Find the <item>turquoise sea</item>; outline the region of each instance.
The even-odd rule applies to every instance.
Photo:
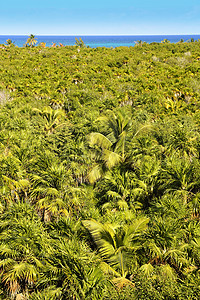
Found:
[[[165,39],[168,39],[172,43],[176,43],[182,39],[186,42],[192,39],[196,40],[200,39],[200,35],[146,35],[148,36],[142,35],[135,35],[137,36],[132,35],[112,36],[77,36],[79,35],[73,36],[39,36],[35,35],[39,45],[40,42],[45,42],[46,46],[50,46],[55,42],[58,46],[60,42],[64,45],[75,45],[75,37],[79,38],[81,37],[86,45],[92,48],[101,47],[109,47],[130,46],[134,46],[136,41],[140,40],[148,43],[155,42],[160,42]],[[19,47],[23,47],[28,37],[24,35],[0,35],[0,44],[5,44],[7,39],[11,39],[15,44],[15,45]]]

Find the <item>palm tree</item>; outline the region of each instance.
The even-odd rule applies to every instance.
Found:
[[[161,152],[161,148],[157,141],[151,136],[143,134],[144,135],[141,135],[135,140],[131,143],[131,147],[132,149],[130,151],[132,156],[138,158],[143,156],[144,155],[152,155],[152,154]]]
[[[102,137],[100,133],[92,133],[90,138],[90,143],[91,145],[98,144],[98,141],[100,146],[105,147],[105,143],[109,143],[109,140],[111,144],[109,145],[113,151],[118,153],[122,156],[121,157],[123,161],[125,158],[125,146],[127,135],[131,128],[132,122],[130,118],[121,111],[118,111],[115,115],[114,112],[110,112],[109,116],[98,117],[98,121],[100,121],[103,126],[107,125],[108,127],[108,132],[105,137],[107,137],[107,140]]]
[[[198,150],[197,141],[199,134],[196,126],[191,127],[187,126],[189,127],[183,126],[182,124],[177,126],[176,126],[171,133],[169,141],[169,147],[168,145],[167,153],[171,154],[172,157],[175,151],[179,153],[181,154],[179,155],[186,157],[187,159],[188,155],[191,159],[195,157],[198,157]]]
[[[151,200],[159,191],[161,167],[161,162],[155,157],[157,156],[150,156],[146,155],[136,161],[135,166],[135,171],[136,175],[133,179],[132,187],[133,186],[132,194],[135,196],[133,197],[143,203],[146,208],[150,206],[150,202]]]
[[[118,111],[115,115],[112,111],[109,117],[104,116],[97,119],[103,124],[107,124],[108,127],[107,134],[102,134],[98,132],[94,132],[89,135],[89,145],[94,151],[96,157],[97,163],[92,170],[89,175],[90,182],[94,182],[101,177],[105,169],[110,169],[115,166],[121,162],[125,161],[125,148],[127,135],[131,127],[131,120],[124,114]]]
[[[83,221],[83,225],[88,229],[97,247],[98,251],[104,262],[102,265],[102,269],[113,277],[113,281],[117,286],[121,288],[125,285],[132,285],[131,281],[126,278],[131,275],[130,272],[129,261],[130,257],[134,257],[136,251],[141,248],[142,242],[142,236],[147,228],[147,226],[149,219],[145,217],[140,218],[136,219],[131,224],[127,225],[120,225],[104,224],[100,223],[95,220],[87,220]]]
[[[44,170],[41,169],[38,174],[34,174],[30,175],[33,188],[32,191],[32,198],[35,199],[37,206],[43,215],[43,220],[48,221],[50,220],[52,216],[56,216],[57,218],[61,215],[68,215],[67,203],[65,200],[65,196],[69,182],[70,176],[70,171],[67,172],[63,163],[59,164],[55,161]]]
[[[45,255],[49,252],[50,248],[49,240],[43,228],[41,223],[33,209],[26,203],[19,203],[13,205],[1,216],[0,223],[1,240],[0,243],[0,268],[1,272],[0,276],[2,284],[12,300],[17,296],[15,295],[22,293],[25,298],[28,298],[29,289],[33,288],[39,279],[41,274],[45,267]]]
[[[30,185],[30,184],[29,180],[25,179],[23,179],[15,180],[3,175],[4,187],[4,194],[6,194],[6,190],[9,197],[11,201],[19,201],[23,199],[24,201],[27,199],[27,195]]]
[[[92,169],[89,173],[89,182],[93,183],[102,177],[105,172],[120,164],[132,166],[133,164],[133,159],[130,153],[127,153],[127,144],[128,139],[137,137],[143,131],[151,128],[152,126],[148,124],[138,128],[138,123],[133,126],[131,118],[122,111],[117,111],[116,113],[112,112],[107,116],[98,117],[97,121],[100,121],[102,127],[103,127],[102,131],[106,133],[95,132],[91,133],[88,137],[89,145],[92,150],[93,160],[94,158],[95,163]]]
[[[165,43],[166,44],[171,42],[167,39],[165,39],[161,41],[161,43]]]
[[[75,37],[75,42],[76,40],[75,45],[81,48],[85,48],[86,46],[82,39],[83,38],[79,38],[79,39]]]
[[[44,42],[42,42],[39,44],[42,48],[46,48],[46,43]]]
[[[189,258],[189,242],[192,238],[188,238],[188,232],[189,228],[186,227],[186,218],[190,215],[185,206],[181,207],[182,203],[180,196],[168,194],[165,194],[161,199],[155,202],[155,206],[151,208],[151,214],[152,218],[147,235],[146,243],[144,247],[146,250],[146,257],[150,257],[148,263],[150,263],[154,266],[160,266],[168,264],[172,272],[176,272],[179,275],[183,273],[185,268],[191,267],[192,262]]]
[[[63,151],[64,155],[64,157],[62,154],[62,158],[68,161],[69,161],[70,167],[72,171],[73,177],[76,181],[77,186],[81,185],[84,183],[88,182],[87,174],[88,172],[88,166],[91,163],[90,156],[86,147],[85,143],[81,140],[77,140],[72,143],[70,143],[70,149],[66,147],[68,147],[65,141],[64,145],[64,149],[66,148],[67,151]]]
[[[135,41],[135,46],[140,46],[141,48],[144,43],[145,45],[145,42],[141,40],[137,40],[139,41]]]
[[[98,299],[102,299],[102,294],[104,286],[104,280],[102,272],[93,256],[85,246],[85,244],[77,239],[72,238],[72,240],[68,239],[60,239],[54,242],[53,245],[54,247],[52,252],[48,259],[48,269],[45,280],[46,282],[46,286],[51,286],[54,288],[54,292],[60,292],[59,299],[73,299],[88,300],[90,299],[94,300]],[[62,287],[59,289],[57,288]]]
[[[104,204],[104,208],[107,202],[108,205],[108,202],[115,207],[120,205],[118,204],[123,204],[126,206],[131,204],[132,206],[132,199],[133,201],[135,195],[134,191],[135,185],[135,173],[125,169],[125,170],[119,167],[116,167],[111,170],[107,171],[103,179],[96,185],[95,189],[99,199],[99,203]]]
[[[48,107],[44,107],[43,111],[36,108],[33,109],[34,112],[40,114],[43,118],[45,120],[44,131],[48,133],[46,134],[51,134],[57,128],[63,125],[65,123],[60,123],[61,120],[65,117],[65,113],[63,110],[59,109],[52,109],[49,105]]]
[[[173,269],[178,272],[183,272],[183,267],[187,267],[190,265],[190,261],[188,258],[187,250],[190,246],[188,244],[183,242],[181,243],[175,239],[175,241],[171,243],[171,245],[167,247],[168,246],[159,246],[155,243],[150,241],[147,247],[149,250],[149,255],[150,259],[149,262],[153,265],[165,265],[166,263]]]
[[[196,171],[199,165],[198,166],[198,161],[194,159],[191,163],[191,161],[189,157],[185,158],[180,158],[179,155],[175,154],[174,155],[167,159],[166,158],[166,163],[164,168],[163,166],[163,172],[162,176],[163,188],[168,190],[169,191],[175,192],[181,194],[183,197],[183,203],[186,204],[188,200],[188,196],[191,195],[192,191],[195,191],[195,188],[198,188],[198,185],[199,179]]]
[[[7,39],[9,40],[6,40],[8,46],[11,47],[9,46],[14,46],[14,41],[13,43],[11,39]]]
[[[35,35],[31,34],[27,40],[25,45],[27,46],[27,45],[31,47],[35,47],[34,46],[37,42],[37,38],[36,40]]]

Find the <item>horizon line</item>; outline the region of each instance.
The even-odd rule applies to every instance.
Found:
[[[188,33],[180,34],[182,33],[174,34],[176,33],[170,34],[171,33],[153,34],[105,34],[101,33],[103,34],[33,34],[36,36],[166,36],[176,36],[196,35],[196,36],[200,35],[200,33]],[[6,34],[1,34],[0,32],[0,36],[28,36],[31,34],[10,34],[12,33]]]

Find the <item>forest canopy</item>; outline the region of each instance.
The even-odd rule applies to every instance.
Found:
[[[101,48],[81,47],[82,41],[78,41],[75,46],[55,46],[48,48],[44,43],[36,46],[30,41],[30,47],[18,48],[10,42],[0,47],[0,241],[0,299],[89,299],[94,300],[143,299],[198,300],[200,292],[200,97],[200,42],[160,43],[138,43],[135,47]]]

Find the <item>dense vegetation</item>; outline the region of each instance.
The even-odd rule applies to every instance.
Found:
[[[151,44],[138,43],[135,47],[103,48],[89,49],[81,44],[76,46],[45,48],[44,44],[36,47],[29,42],[30,47],[18,48],[9,43],[0,48],[0,213],[0,298],[5,299],[92,299],[114,300],[123,299],[163,299],[198,300],[200,292],[200,96],[200,42]]]

